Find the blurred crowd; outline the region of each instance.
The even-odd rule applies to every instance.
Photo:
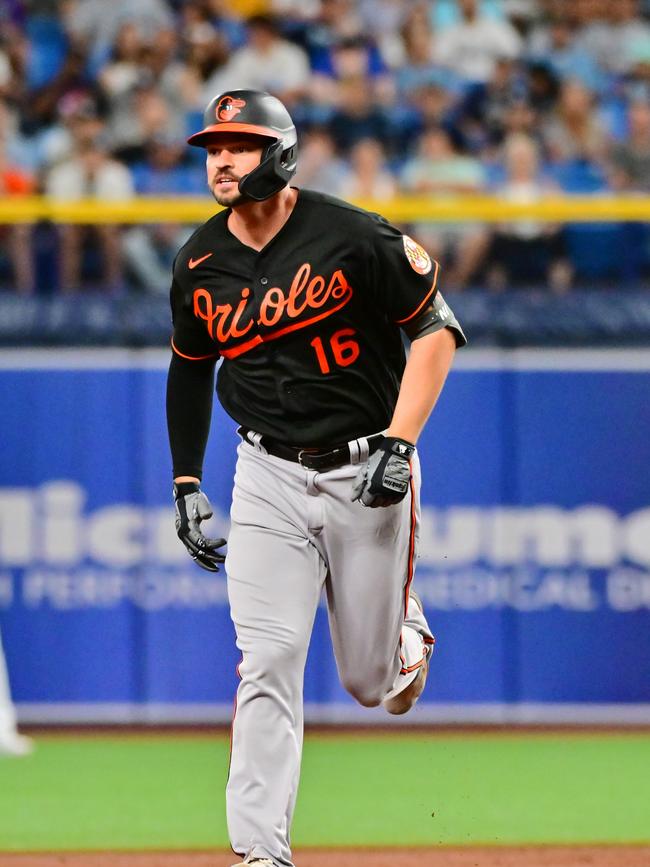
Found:
[[[295,184],[350,199],[389,200],[404,193],[420,195],[494,193],[510,201],[533,201],[548,193],[650,193],[650,0],[300,0],[2,0],[0,7],[0,187],[5,197],[42,193],[61,201],[83,198],[123,200],[139,195],[207,195],[202,151],[185,146],[185,137],[202,126],[202,109],[215,94],[235,87],[270,90],[285,102],[299,127],[299,168]],[[560,294],[573,286],[607,280],[628,286],[648,281],[650,244],[646,225],[560,226],[531,220],[493,226],[472,223],[418,224],[408,228],[445,266],[447,290],[482,285],[495,292],[532,284]],[[104,291],[167,293],[173,255],[193,228],[183,224],[74,226],[41,224],[1,227],[0,286],[20,293],[69,292],[101,286]]]

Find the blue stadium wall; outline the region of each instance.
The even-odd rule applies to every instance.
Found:
[[[438,639],[428,689],[407,722],[650,722],[650,351],[468,351],[460,353],[443,396],[419,445],[424,474],[423,515],[416,582]],[[20,718],[26,722],[221,722],[230,720],[239,657],[228,615],[225,578],[196,568],[175,537],[164,411],[166,351],[53,351],[0,352],[0,628]],[[395,722],[382,711],[358,708],[339,686],[324,611],[319,610],[304,684],[308,721]],[[216,508],[216,526],[226,534],[236,443],[235,424],[216,406],[203,483]]]

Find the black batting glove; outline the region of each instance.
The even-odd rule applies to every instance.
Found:
[[[211,505],[206,495],[200,489],[199,484],[192,482],[184,482],[173,485],[176,514],[175,523],[177,534],[195,562],[205,570],[213,572],[219,572],[219,565],[225,561],[225,554],[219,550],[226,544],[226,539],[213,539],[205,537],[200,530],[200,525],[203,520],[210,518],[213,514]]]
[[[352,501],[360,500],[362,504],[373,508],[389,506],[400,502],[408,492],[411,475],[410,460],[415,451],[415,446],[407,441],[394,437],[385,437],[378,448],[359,471],[354,483]]]

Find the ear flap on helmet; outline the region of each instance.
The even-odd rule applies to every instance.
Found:
[[[297,149],[296,144],[284,151],[282,139],[270,144],[266,149],[258,166],[242,178],[238,185],[240,193],[256,201],[263,201],[278,192],[288,183],[295,172]]]

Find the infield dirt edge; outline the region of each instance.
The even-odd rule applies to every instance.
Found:
[[[640,844],[621,845],[603,844],[595,846],[576,845],[568,846],[545,845],[537,846],[474,846],[463,847],[445,846],[424,848],[420,847],[378,850],[365,847],[338,849],[301,848],[295,852],[296,867],[646,867],[650,862],[650,845]],[[231,867],[237,860],[235,855],[222,851],[179,851],[102,851],[39,853],[18,853],[0,852],[0,867]]]

